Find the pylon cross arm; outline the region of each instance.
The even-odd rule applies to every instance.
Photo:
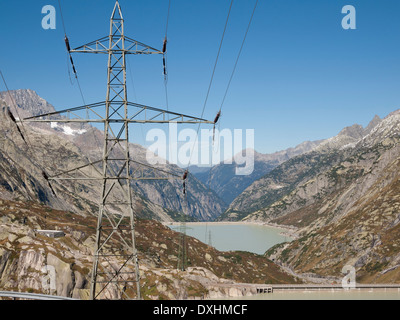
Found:
[[[107,102],[101,102],[62,110],[29,117],[17,120],[19,122],[55,122],[66,123],[70,122],[87,123],[103,123],[107,121],[111,123],[173,123],[171,122],[182,124],[214,124],[214,122],[201,118],[188,115],[167,110],[130,102],[126,103],[131,112],[126,118],[117,111],[125,105],[125,102],[121,101],[111,101],[109,104],[112,117],[105,118],[104,112],[97,109],[100,107],[104,107]],[[85,114],[79,114],[83,112]]]
[[[163,54],[163,52],[157,49],[145,44],[126,36],[116,35],[111,35],[96,40],[78,47],[69,51],[72,53],[85,53],[108,54],[111,52],[119,52],[127,54]],[[109,45],[111,40],[111,46]]]

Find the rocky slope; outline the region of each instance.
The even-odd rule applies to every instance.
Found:
[[[102,158],[102,132],[90,125],[64,124],[56,122],[57,116],[51,124],[21,125],[21,130],[26,137],[27,145],[21,138],[15,125],[4,112],[0,115],[3,125],[0,129],[0,153],[3,160],[0,164],[4,166],[4,172],[13,172],[12,177],[2,176],[3,192],[9,191],[8,196],[17,194],[26,196],[31,193],[31,184],[37,187],[36,193],[43,202],[52,205],[58,202],[48,190],[46,181],[42,177],[41,171],[45,170],[50,175],[98,160]],[[147,208],[141,214],[158,220],[169,221],[174,218],[179,220],[183,213],[197,220],[212,220],[225,210],[226,206],[218,196],[194,177],[190,176],[187,187],[190,192],[186,199],[183,195],[182,181],[171,179],[159,182],[138,181],[132,185],[135,192],[135,201],[140,203],[140,208]],[[18,90],[10,92],[12,99],[8,93],[0,93],[1,105],[10,107],[16,118],[40,114],[54,111],[54,107],[41,98],[33,90]],[[73,183],[55,183],[55,189],[60,189],[58,194],[66,193],[68,198],[63,205],[56,208],[72,210],[91,208],[92,211],[98,211],[92,206],[97,204],[94,199],[98,198],[99,188],[89,183],[73,185]],[[130,144],[132,159],[146,164],[146,149],[136,144]],[[158,165],[158,168],[171,172],[182,177],[184,170],[174,165]],[[18,175],[20,171],[29,177],[29,183],[21,183],[24,178]],[[139,165],[133,165],[132,171],[136,170]],[[14,100],[18,107],[14,109]],[[89,206],[81,203],[90,202]],[[33,199],[31,194],[27,199]],[[144,173],[150,173],[149,169]]]
[[[349,265],[356,267],[358,282],[400,282],[399,263],[400,251],[398,240],[399,209],[400,201],[398,193],[400,146],[400,111],[395,111],[383,119],[375,117],[365,129],[358,125],[343,129],[337,136],[323,142],[313,151],[289,160],[257,181],[235,200],[225,216],[232,219],[242,218],[248,221],[261,221],[297,227],[299,238],[289,244],[278,246],[270,250],[266,255],[297,273],[321,276],[333,276],[340,277],[342,266]]]
[[[1,118],[2,124],[1,131],[3,139],[0,143],[0,199],[10,199],[39,201],[58,209],[73,211],[82,215],[95,214],[99,211],[97,201],[100,190],[99,185],[93,182],[82,184],[68,181],[52,182],[50,186],[43,176],[44,169],[50,175],[58,170],[62,171],[79,165],[83,165],[89,162],[88,158],[83,155],[78,147],[71,141],[56,134],[43,134],[42,129],[25,127],[24,133],[29,132],[29,144],[23,142],[22,138],[15,129],[15,124],[2,114]],[[138,195],[134,195],[137,215],[142,217],[146,216],[162,220],[172,220],[172,216],[178,216],[175,212],[163,208]]]
[[[32,202],[0,200],[0,290],[53,294],[80,299],[87,299],[89,294],[90,271],[92,267],[92,258],[96,221],[95,217],[84,217],[70,212],[60,211]],[[231,297],[254,294],[256,292],[239,290],[234,286],[237,282],[260,283],[296,283],[297,280],[265,257],[247,252],[220,252],[191,237],[187,237],[188,267],[185,271],[177,271],[177,266],[180,238],[179,234],[155,221],[145,220],[136,220],[136,234],[141,276],[141,291],[144,299],[193,299]],[[49,268],[44,266],[53,266],[56,273],[56,285],[54,289],[45,285]],[[42,229],[59,230],[64,232],[65,236],[58,238],[49,238],[36,231]],[[109,298],[118,298],[115,291],[111,289],[106,291],[105,296]]]
[[[315,219],[316,224],[323,224],[319,227],[313,226],[303,229],[301,237],[287,246],[278,246],[268,251],[268,256],[272,257],[282,264],[289,267],[299,273],[313,274],[318,276],[341,275],[341,270],[345,265],[355,266],[357,273],[357,281],[367,283],[400,283],[400,197],[399,193],[400,189],[400,162],[398,158],[389,164],[383,171],[378,179],[358,197],[347,211],[338,216],[331,212],[332,221],[324,224],[319,218]]]

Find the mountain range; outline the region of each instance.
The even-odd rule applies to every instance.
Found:
[[[400,280],[400,239],[399,235],[400,221],[399,170],[400,160],[400,109],[381,119],[375,116],[366,128],[356,125],[345,128],[336,136],[322,142],[314,149],[301,155],[294,157],[283,163],[253,183],[231,203],[228,209],[220,218],[227,220],[237,220],[276,224],[297,229],[297,238],[292,242],[278,245],[267,252],[267,256],[296,273],[314,277],[335,276],[340,277],[342,268],[347,265],[357,268],[357,280],[375,282],[395,282]]]
[[[168,180],[155,183],[140,181],[133,184],[136,217],[166,221],[188,219],[204,221],[239,221],[278,225],[290,228],[294,239],[290,242],[277,245],[266,252],[266,258],[273,261],[289,272],[306,281],[326,280],[333,278],[340,281],[342,268],[349,265],[356,268],[358,282],[400,282],[400,159],[400,109],[382,118],[375,116],[365,128],[357,124],[344,128],[336,136],[323,140],[305,142],[293,148],[267,155],[255,152],[255,164],[253,173],[248,176],[235,176],[236,164],[220,164],[212,168],[191,167],[187,199],[183,195],[181,181]],[[10,91],[12,99],[5,93],[0,93],[0,197],[5,200],[22,202],[31,201],[39,202],[55,209],[86,216],[88,212],[96,216],[100,186],[92,182],[79,183],[53,182],[51,189],[42,172],[52,174],[79,166],[101,158],[102,131],[89,125],[69,125],[57,123],[57,117],[52,124],[26,125],[19,127],[25,138],[25,142],[7,112],[8,106],[17,118],[54,111],[54,107],[31,90]],[[138,162],[145,162],[147,150],[139,145],[130,143],[131,153]],[[182,176],[184,169],[168,163],[158,167]],[[13,100],[18,105],[15,110]]]
[[[226,163],[223,162],[211,168],[204,168],[193,166],[190,167],[190,171],[202,182],[211,189],[216,192],[219,197],[229,204],[256,180],[260,178],[272,170],[280,164],[295,156],[308,152],[318,146],[323,140],[317,141],[307,141],[302,143],[295,147],[269,154],[261,154],[254,150],[242,150],[243,155],[250,151],[253,156],[254,154],[254,168],[251,174],[247,175],[236,175],[236,169],[242,166],[235,162],[235,157]]]
[[[96,195],[99,191],[91,184],[55,183],[55,189],[59,189],[59,198],[69,195],[62,204],[56,199],[42,177],[43,168],[52,175],[102,158],[103,132],[89,124],[65,123],[56,123],[62,116],[51,116],[55,120],[49,124],[41,123],[25,124],[20,128],[26,131],[28,146],[22,139],[6,112],[6,107],[10,108],[16,118],[24,118],[41,114],[54,112],[55,108],[31,89],[21,89],[8,92],[0,92],[0,104],[3,108],[2,118],[4,125],[1,129],[4,137],[4,148],[0,148],[1,156],[7,160],[2,161],[3,172],[12,171],[10,161],[21,166],[14,169],[15,176],[2,177],[3,193],[12,190],[7,196],[23,195],[29,199],[38,198],[45,203],[66,210],[75,210],[89,209],[96,212]],[[296,147],[271,154],[261,154],[254,151],[255,158],[253,174],[246,176],[235,175],[236,164],[220,164],[210,169],[191,166],[187,187],[188,193],[183,197],[181,182],[172,180],[153,182],[139,180],[132,184],[139,210],[139,216],[148,216],[162,221],[179,220],[184,216],[190,220],[211,221],[216,219],[227,209],[229,204],[248,186],[280,164],[294,156],[306,152],[319,145],[322,141],[305,142]],[[137,144],[130,143],[130,147],[134,160],[145,164],[148,150]],[[184,170],[178,166],[167,163],[166,165],[155,165],[159,168],[183,176]],[[29,167],[26,173],[29,178],[30,183],[22,183],[19,173]],[[35,185],[37,190],[32,190],[31,185]],[[71,205],[70,198],[75,199]],[[84,190],[87,192],[75,192]]]

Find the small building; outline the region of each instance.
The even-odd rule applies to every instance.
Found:
[[[62,231],[58,230],[36,230],[36,232],[40,234],[51,238],[55,238],[64,237],[65,235],[66,234]]]

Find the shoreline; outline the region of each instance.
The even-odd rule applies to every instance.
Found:
[[[297,232],[299,229],[295,227],[280,225],[266,222],[254,221],[219,221],[217,222],[186,222],[186,225],[242,225],[247,225],[262,226],[269,227],[275,229],[282,230],[280,235],[289,237],[293,240],[298,238]],[[178,226],[183,222],[162,222],[163,225],[168,226]]]

